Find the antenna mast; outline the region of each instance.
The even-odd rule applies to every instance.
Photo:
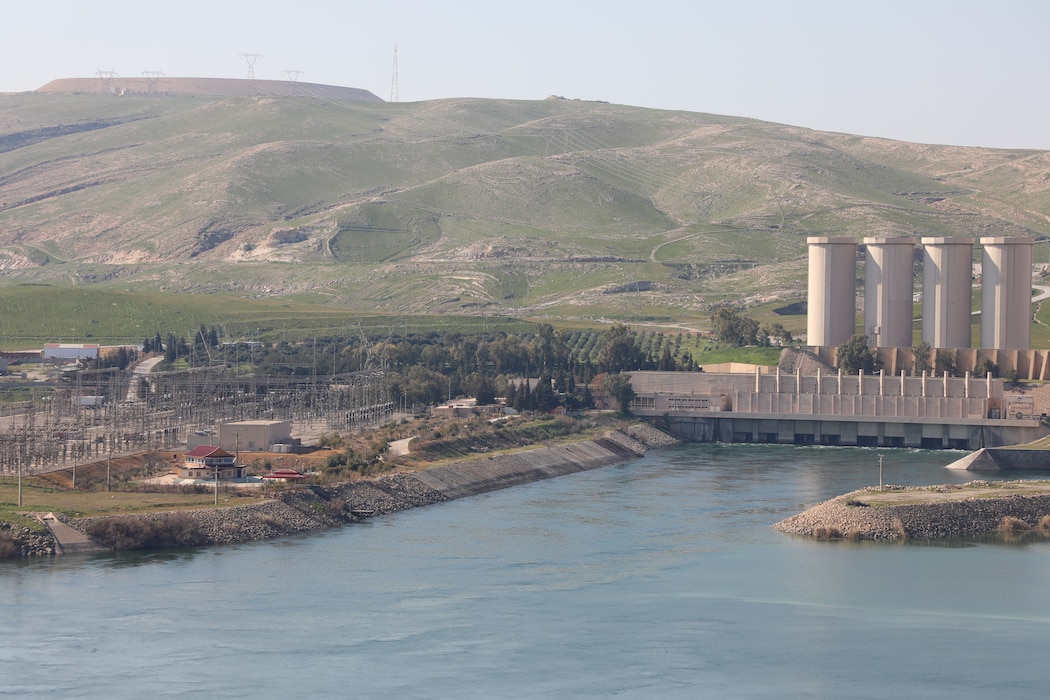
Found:
[[[397,46],[395,43],[394,49],[391,86],[390,98],[390,102],[399,102],[399,84],[398,69]]]

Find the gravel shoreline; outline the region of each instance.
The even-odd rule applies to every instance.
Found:
[[[455,497],[431,487],[423,476],[432,471],[454,476],[458,487],[448,493],[460,494],[474,486],[476,492],[515,485],[577,471],[626,462],[642,456],[650,449],[676,444],[678,440],[647,424],[639,423],[605,433],[597,439],[550,448],[540,448],[508,455],[492,455],[490,459],[468,461],[431,470],[399,473],[324,487],[318,486],[297,487],[281,493],[267,502],[226,508],[88,518],[60,518],[63,522],[84,533],[102,521],[126,521],[128,526],[167,523],[188,533],[186,542],[198,545],[225,544],[270,539],[307,532],[314,532],[365,519],[447,501]],[[40,538],[50,540],[28,550],[23,546],[23,556],[55,553],[54,541],[45,532]]]
[[[843,538],[848,539],[888,540],[914,539],[927,540],[985,535],[994,532],[1044,529],[1042,519],[1050,514],[1050,495],[1014,495],[986,498],[977,497],[960,500],[941,500],[918,504],[873,506],[861,505],[858,499],[872,494],[871,489],[861,489],[826,501],[775,524],[772,529],[789,534],[829,539]],[[915,490],[958,489],[958,486],[947,485],[940,487],[886,487],[895,490]],[[1004,518],[1009,524],[1004,528]]]

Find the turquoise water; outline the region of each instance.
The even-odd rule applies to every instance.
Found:
[[[861,449],[690,445],[654,453],[642,460],[386,517],[320,534],[269,542],[169,553],[63,558],[0,565],[0,697],[256,697],[487,698],[610,697],[1043,698],[1050,684],[1044,649],[1050,641],[1050,545],[955,542],[938,545],[813,542],[773,532],[769,525],[814,503],[878,480],[878,451]],[[958,453],[885,450],[885,481],[903,484],[961,482],[975,477],[943,469]]]

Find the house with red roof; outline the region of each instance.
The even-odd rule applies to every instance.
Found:
[[[178,477],[188,479],[215,479],[217,474],[218,480],[231,480],[245,478],[247,466],[236,464],[236,456],[216,446],[206,445],[199,445],[186,453],[183,463],[176,468]]]

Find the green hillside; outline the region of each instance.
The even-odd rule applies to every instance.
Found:
[[[1050,231],[1050,158],[1046,152],[928,146],[820,132],[745,119],[566,100],[517,101],[462,99],[397,104],[297,97],[117,97],[26,93],[0,97],[0,284],[48,284],[54,289],[91,287],[113,293],[218,295],[224,309],[238,309],[238,300],[281,300],[298,314],[462,315],[531,317],[581,323],[609,320],[697,325],[717,303],[785,304],[804,297],[806,236],[918,236],[1047,235]],[[800,332],[799,318],[784,324]]]

